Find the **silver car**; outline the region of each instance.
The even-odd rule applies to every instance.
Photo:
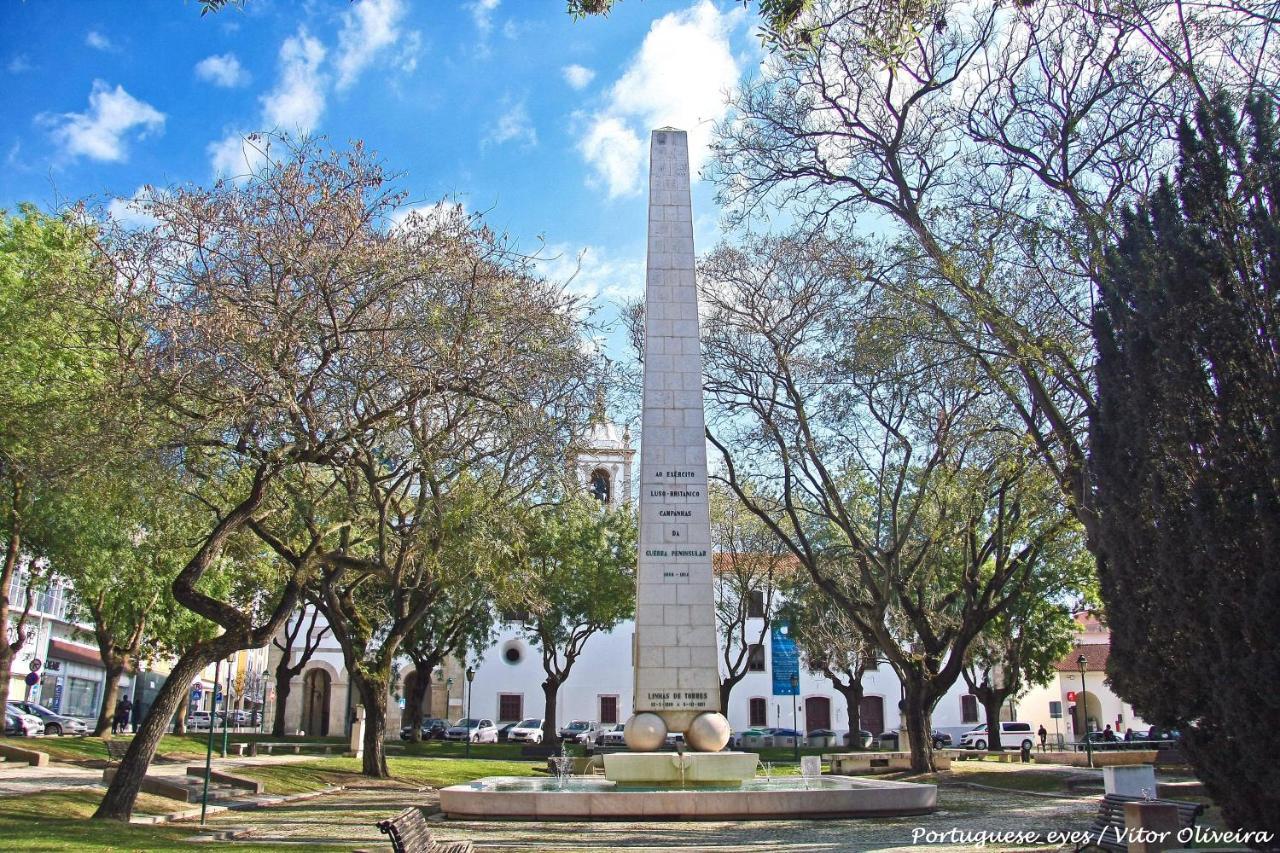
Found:
[[[64,734],[85,735],[88,728],[84,720],[62,715],[34,702],[24,701],[10,702],[10,707],[22,713],[37,716],[43,721],[45,734],[59,736]]]

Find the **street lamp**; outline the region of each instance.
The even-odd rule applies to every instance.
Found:
[[[798,673],[793,673],[790,678],[793,701],[793,730],[796,734],[793,738],[795,760],[799,764],[799,732],[797,722],[797,702],[799,682],[799,678]]]
[[[472,683],[474,679],[475,672],[473,668],[468,667],[465,672],[467,684],[467,692],[466,713],[468,724],[467,740],[465,750],[465,756],[469,759],[471,742],[473,738],[472,729],[474,722],[471,717],[471,701],[473,693]]]
[[[1081,677],[1081,691],[1077,703],[1080,709],[1081,731],[1084,735],[1088,767],[1093,768],[1091,743],[1087,729],[1087,693],[1085,679],[1085,675],[1087,667],[1087,658],[1082,652],[1077,659],[1077,663]]]

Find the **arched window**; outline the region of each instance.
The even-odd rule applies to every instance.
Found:
[[[591,475],[589,487],[592,495],[606,505],[610,504],[611,492],[611,482],[609,473],[601,467],[593,471]]]

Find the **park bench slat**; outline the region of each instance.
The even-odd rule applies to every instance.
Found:
[[[471,853],[472,849],[471,841],[446,841],[438,842],[433,839],[427,822],[420,809],[411,806],[393,818],[381,821],[377,825],[380,831],[388,836],[394,850],[398,853]]]
[[[109,761],[114,762],[118,762],[123,759],[129,747],[129,741],[119,740],[104,740],[105,746]]]
[[[1121,853],[1127,850],[1127,844],[1123,842],[1125,827],[1125,814],[1124,807],[1126,803],[1145,801],[1142,797],[1113,794],[1105,794],[1101,802],[1099,810],[1089,830],[1094,840],[1076,848],[1077,851],[1094,848]],[[1194,828],[1197,819],[1205,810],[1204,804],[1188,801],[1162,799],[1150,801],[1176,806],[1180,825],[1184,828]]]

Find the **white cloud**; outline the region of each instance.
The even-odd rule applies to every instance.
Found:
[[[166,116],[150,105],[131,96],[119,84],[113,89],[103,80],[94,80],[89,98],[89,109],[83,113],[68,113],[59,115],[41,114],[36,120],[50,127],[53,138],[62,145],[65,153],[73,157],[85,156],[98,161],[117,162],[125,160],[127,155],[125,137],[136,128],[136,138],[145,138],[149,132],[162,132]]]
[[[94,30],[90,30],[85,37],[85,44],[94,49],[102,51],[111,51],[115,50],[114,44],[105,36]]]
[[[643,163],[644,149],[640,137],[626,125],[623,119],[610,116],[597,116],[577,146],[593,169],[595,179],[604,183],[611,198],[631,194],[638,190]]]
[[[476,26],[482,33],[487,34],[492,28],[492,16],[502,0],[476,0],[466,6],[470,11]]]
[[[525,103],[523,101],[509,104],[507,108],[490,130],[486,142],[501,144],[511,141],[515,141],[525,145],[537,145],[537,133],[528,115]]]
[[[605,184],[611,197],[638,193],[645,155],[643,140],[654,127],[671,126],[688,131],[691,167],[695,170],[706,160],[713,122],[725,116],[727,95],[740,79],[740,69],[730,47],[730,36],[743,22],[745,11],[739,7],[724,15],[708,0],[701,0],[686,10],[668,14],[653,23],[641,47],[622,76],[612,85],[606,107],[591,118],[577,146],[594,171],[594,179]]]
[[[569,86],[576,90],[580,90],[588,86],[595,76],[595,71],[578,64],[572,64],[562,68],[562,75]]]
[[[326,106],[326,76],[319,70],[327,51],[319,40],[309,35],[304,26],[296,34],[284,41],[279,52],[280,74],[274,89],[261,98],[264,121],[269,128],[290,132],[308,133],[315,129]]]
[[[246,85],[250,80],[250,75],[241,65],[234,53],[208,56],[195,65],[196,76],[200,79],[220,87],[231,88]]]
[[[538,262],[539,271],[549,280],[566,286],[569,292],[591,298],[603,297],[615,301],[632,298],[643,294],[645,277],[644,260],[631,258],[614,258],[598,247],[587,246],[576,249],[565,244],[548,246],[546,257]]]
[[[237,179],[246,177],[259,169],[265,161],[267,156],[265,140],[251,139],[245,133],[237,131],[229,134],[222,139],[211,143],[205,149],[209,155],[214,177]]]
[[[20,74],[32,70],[32,66],[26,54],[17,54],[10,59],[6,65],[7,72],[11,74]]]
[[[156,218],[145,212],[141,204],[150,196],[153,191],[151,187],[145,185],[138,188],[130,198],[113,198],[107,206],[107,211],[111,218],[127,229],[131,229],[152,227],[158,222]]]
[[[342,91],[350,87],[369,64],[383,51],[400,40],[400,23],[405,11],[402,0],[360,0],[343,13],[342,26],[338,38],[338,54],[335,60],[337,72],[336,90]]]

